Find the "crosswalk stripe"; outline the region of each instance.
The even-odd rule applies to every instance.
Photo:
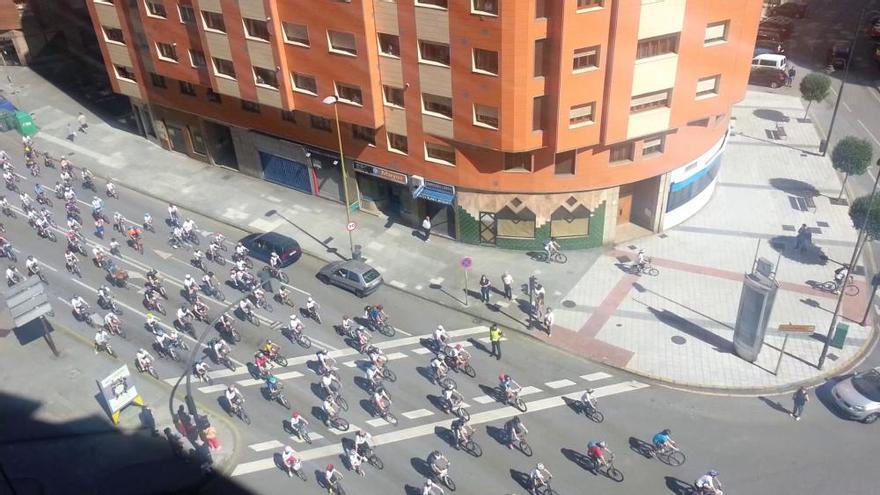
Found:
[[[304,376],[301,372],[297,371],[292,371],[284,373],[276,374],[276,378],[283,380],[298,378]]]
[[[388,354],[386,356],[388,360],[395,360],[402,359],[408,357],[407,354],[400,352],[396,352]]]
[[[485,344],[490,343],[490,337],[483,337],[478,339],[476,339],[480,342]],[[501,342],[509,340],[505,337],[501,337]]]
[[[532,386],[527,386],[522,388],[519,394],[520,397],[542,392],[542,390],[536,387]]]
[[[487,404],[495,401],[495,399],[486,395],[483,395],[475,397],[471,400],[480,404]]]
[[[375,419],[368,420],[365,422],[369,425],[373,427],[377,427],[389,425],[391,424],[384,419],[382,418],[373,418]]]
[[[603,372],[596,372],[589,374],[580,376],[580,378],[586,381],[596,381],[612,377],[610,374]]]
[[[547,382],[546,381],[544,385],[550,388],[554,389],[563,388],[568,386],[575,385],[575,382],[567,379],[563,379],[561,380]]]
[[[409,351],[415,354],[422,355],[428,354],[434,352],[427,348],[422,347],[420,348],[416,348]]]
[[[431,411],[426,409],[417,409],[417,410],[405,412],[401,415],[409,419],[415,419],[435,414]]]
[[[350,360],[352,361],[348,361],[341,363],[345,366],[350,368],[354,368],[357,364],[357,361],[359,360]]]
[[[344,435],[350,432],[355,432],[361,430],[362,428],[353,424],[350,424],[350,426],[348,430],[344,431],[333,428],[328,428],[330,432],[338,436],[339,435]]]
[[[207,394],[221,391],[226,389],[228,385],[222,384],[215,384],[217,385],[212,385],[198,388],[199,391]]]
[[[249,445],[249,448],[257,452],[260,452],[268,450],[284,448],[284,444],[277,440],[271,440],[265,442],[257,443]]]
[[[247,379],[236,381],[236,385],[237,384],[243,387],[252,386],[264,383],[264,380],[260,379],[256,379],[250,378],[251,379]]]

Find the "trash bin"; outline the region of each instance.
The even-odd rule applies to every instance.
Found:
[[[14,116],[13,112],[5,111],[0,111],[0,132],[6,132],[16,128]]]
[[[831,346],[839,349],[843,348],[848,332],[849,328],[848,324],[842,323],[838,323],[835,329],[835,331],[830,344]]]
[[[23,136],[32,136],[36,134],[38,130],[29,112],[17,111],[14,115],[16,123],[16,127]]]
[[[355,260],[361,260],[362,258],[362,245],[358,244],[353,245],[352,254],[352,259]]]

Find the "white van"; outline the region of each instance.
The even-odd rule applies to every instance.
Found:
[[[787,69],[787,60],[784,54],[763,53],[765,54],[760,54],[754,57],[751,64],[753,68],[762,67],[768,67],[783,70]]]

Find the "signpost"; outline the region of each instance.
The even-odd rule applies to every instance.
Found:
[[[112,373],[98,382],[101,393],[111,413],[111,418],[114,424],[118,424],[121,410],[132,403],[141,406],[145,405],[143,399],[138,393],[132,379],[127,365],[123,365]]]
[[[346,227],[349,232],[350,232],[354,231],[357,227],[357,226],[356,222],[352,221],[348,223]]]
[[[815,330],[815,325],[797,324],[793,324],[792,323],[780,325],[778,328],[779,331],[784,333],[785,335],[782,346],[781,346],[779,358],[774,372],[774,376],[778,375],[778,371],[779,371],[789,335],[793,333],[805,333],[812,334]]]
[[[468,273],[471,268],[473,264],[473,258],[466,256],[461,259],[460,264],[464,271],[464,279],[465,283],[464,286],[465,302],[465,306],[468,306]]]

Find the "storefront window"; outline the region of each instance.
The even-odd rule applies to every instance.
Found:
[[[497,237],[522,238],[532,239],[535,237],[536,221],[535,214],[525,207],[515,213],[508,205],[501,210],[496,214],[497,226]],[[516,199],[514,201],[518,202],[520,200]]]
[[[672,211],[688,202],[702,192],[713,182],[719,171],[721,162],[721,156],[719,153],[707,167],[688,178],[682,181],[673,183],[670,187],[666,210],[668,212]]]
[[[550,235],[557,238],[578,237],[586,237],[589,233],[589,223],[590,213],[588,209],[582,205],[577,206],[572,212],[561,206],[551,214],[551,230]]]

